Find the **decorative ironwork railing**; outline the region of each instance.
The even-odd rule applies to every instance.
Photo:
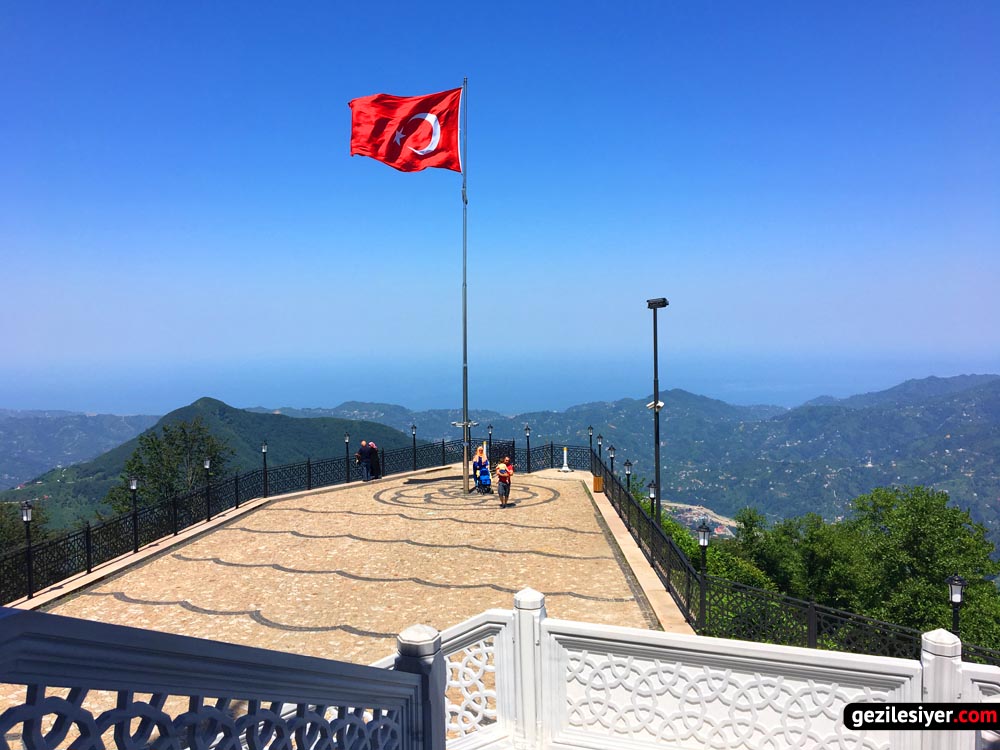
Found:
[[[576,459],[578,463],[590,463],[594,474],[602,478],[605,494],[685,617],[699,634],[719,637],[864,654],[916,659],[921,649],[921,633],[917,630],[712,576],[702,576],[685,554],[630,494],[597,453],[593,452],[587,461]],[[1000,651],[973,645],[962,645],[969,661],[1000,665]]]
[[[635,499],[604,462],[602,453],[589,448],[548,443],[519,449],[513,440],[493,440],[489,451],[492,463],[512,455],[519,472],[561,467],[564,446],[570,469],[587,470],[603,479],[603,491],[685,617],[700,634],[867,654],[912,658],[920,649],[920,631],[711,576],[703,577],[684,553]],[[361,478],[344,457],[304,462],[234,475],[173,499],[96,524],[88,524],[81,530],[0,555],[0,602],[9,602],[29,594],[27,569],[30,564],[36,591],[133,551],[137,524],[140,546],[187,528],[211,516],[258,497],[326,487]],[[379,452],[383,475],[462,462],[463,441],[443,441]],[[1000,665],[1000,651],[967,644],[963,649],[971,661]],[[471,447],[490,441],[472,438]]]
[[[0,684],[24,686],[24,699],[0,713],[0,748],[21,746],[27,750],[51,750],[68,745],[76,750],[134,750],[138,748],[217,748],[221,750],[311,748],[341,750],[444,750],[443,720],[431,718],[444,713],[444,661],[437,632],[411,646],[402,636],[394,670],[389,670],[45,614],[0,608]]]
[[[97,523],[85,525],[82,529],[0,554],[0,603],[11,602],[43,588],[134,551],[138,547],[181,531],[255,498],[331,486],[361,479],[360,471],[352,468],[353,459],[345,457],[283,465],[227,476],[167,500]],[[381,474],[385,475],[461,462],[463,455],[463,442],[457,441],[430,443],[380,452]]]

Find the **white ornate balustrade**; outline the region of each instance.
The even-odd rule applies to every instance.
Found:
[[[961,662],[961,641],[944,630],[924,634],[920,661],[868,656],[564,621],[546,617],[543,595],[526,588],[516,596],[514,610],[490,610],[440,634],[424,626],[412,626],[398,637],[399,652],[370,668],[0,607],[0,682],[25,686],[24,701],[0,712],[0,750],[148,750],[407,750],[471,750],[490,748],[569,750],[982,750],[1000,748],[992,733],[971,731],[850,731],[841,720],[845,706],[857,702],[1000,703],[1000,668]]]
[[[442,633],[442,649],[448,668],[448,750],[487,748],[631,750],[981,750],[1000,746],[974,731],[905,732],[901,731],[849,731],[842,722],[843,707],[854,702],[984,701],[1000,695],[1000,668],[961,662],[961,643],[946,630],[925,634],[921,661],[868,656],[564,621],[546,617],[543,596],[529,589],[518,593],[513,611],[492,610]]]

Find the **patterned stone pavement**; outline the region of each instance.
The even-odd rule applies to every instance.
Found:
[[[396,634],[413,623],[425,623],[441,630],[492,607],[511,609],[514,593],[528,585],[545,594],[549,615],[561,618],[646,628],[659,627],[585,488],[586,473],[561,474],[556,471],[516,475],[511,495],[514,506],[501,510],[496,495],[464,494],[460,473],[448,466],[442,470],[275,500],[201,536],[48,607],[53,613],[366,664],[394,652]]]

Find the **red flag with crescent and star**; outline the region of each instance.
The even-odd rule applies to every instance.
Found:
[[[349,103],[352,113],[351,154],[371,157],[401,171],[412,172],[430,168],[441,168],[461,172],[459,141],[459,118],[462,88],[417,97],[402,97],[380,94],[353,99]]]

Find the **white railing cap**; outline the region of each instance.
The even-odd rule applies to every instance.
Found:
[[[518,592],[515,596],[515,609],[521,609],[534,610],[541,609],[544,605],[545,598],[543,594],[529,587],[527,587]]]
[[[922,633],[922,650],[938,656],[949,657],[960,657],[962,648],[961,640],[957,636],[945,629],[938,629],[933,631]]]
[[[400,655],[409,656],[427,656],[435,653],[441,649],[441,638],[439,632],[431,626],[422,624],[415,624],[404,629],[397,637],[397,644]]]

